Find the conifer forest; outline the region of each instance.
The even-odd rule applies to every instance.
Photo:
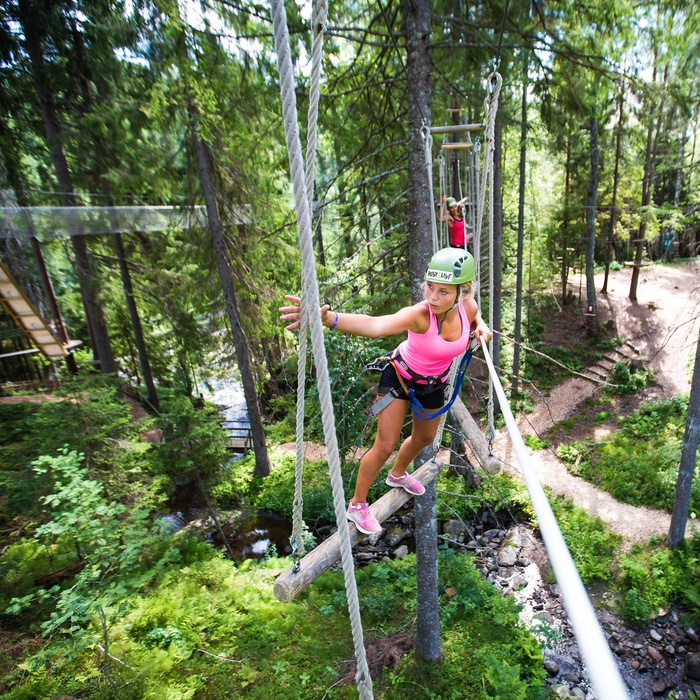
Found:
[[[449,0],[4,0],[0,5],[0,700],[426,699],[697,700],[700,696],[700,64],[700,4],[691,1]],[[409,467],[426,489],[414,497],[392,482],[396,451],[384,462],[366,498],[381,528],[366,536],[344,509],[386,435],[378,425],[376,358],[386,358],[415,328],[415,305],[433,306],[426,268],[439,248],[460,256],[447,281],[472,265],[471,285],[459,308],[477,309],[494,337],[453,363],[437,433]],[[409,382],[407,412],[398,446],[415,445],[427,434]],[[456,301],[435,324],[448,333]],[[457,220],[465,239],[450,239]]]

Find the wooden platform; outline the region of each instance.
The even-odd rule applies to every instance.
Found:
[[[295,573],[293,567],[278,577],[274,585],[274,595],[280,602],[289,602],[300,592],[341,558],[339,537],[337,533],[326,540],[300,560],[299,571]],[[394,513],[412,497],[402,489],[393,488],[370,507],[370,512],[381,522]],[[443,462],[436,458],[424,464],[412,474],[424,485],[434,481],[443,468]],[[368,536],[359,532],[353,523],[349,523],[350,538],[352,546]]]

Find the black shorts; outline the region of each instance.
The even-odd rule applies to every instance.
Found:
[[[408,401],[409,397],[403,389],[397,375],[397,372],[392,364],[388,364],[382,373],[379,380],[378,391],[379,397],[386,394],[393,388],[399,389],[397,398]],[[414,384],[413,387],[415,395],[423,408],[430,409],[438,409],[443,407],[445,401],[443,388],[434,389],[426,393],[421,393],[420,385]]]

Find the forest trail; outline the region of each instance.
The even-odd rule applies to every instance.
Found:
[[[627,267],[609,274],[608,295],[599,295],[599,321],[601,325],[612,319],[618,336],[639,350],[639,356],[654,372],[656,384],[646,389],[639,398],[647,400],[689,392],[695,347],[700,329],[700,265],[696,261],[672,266],[651,266],[642,270],[638,287],[638,302],[632,303],[628,297],[632,271]],[[581,478],[571,475],[551,449],[530,451],[532,465],[541,483],[550,488],[554,494],[571,497],[576,504],[605,522],[629,544],[641,543],[654,535],[666,537],[670,526],[670,514],[661,511],[624,504]],[[544,397],[533,412],[520,417],[517,422],[522,434],[542,436],[552,425],[576,413],[588,398],[600,393],[602,386],[574,376]],[[506,429],[500,429],[494,442],[494,451],[510,471],[521,473]],[[603,438],[609,429],[600,425],[593,436],[595,440]],[[700,524],[689,521],[687,535],[700,528]],[[603,278],[602,274],[596,276],[596,289],[602,288]],[[624,350],[628,356],[634,355],[627,345]]]

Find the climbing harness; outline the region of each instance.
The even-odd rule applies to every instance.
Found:
[[[402,389],[407,396],[415,416],[420,420],[430,420],[445,413],[451,408],[460,392],[462,383],[473,354],[471,349],[463,354],[452,390],[451,398],[442,408],[433,413],[428,413],[423,407],[418,397],[445,387],[450,370],[441,377],[429,377],[417,374],[408,366],[398,353],[391,356],[382,356],[365,365],[364,370],[383,372],[389,363],[393,366]],[[376,416],[394,400],[400,395],[398,388],[392,387],[388,393],[378,398],[367,410],[368,415]],[[409,374],[408,380],[397,369],[397,364]],[[418,393],[414,387],[420,387]]]

